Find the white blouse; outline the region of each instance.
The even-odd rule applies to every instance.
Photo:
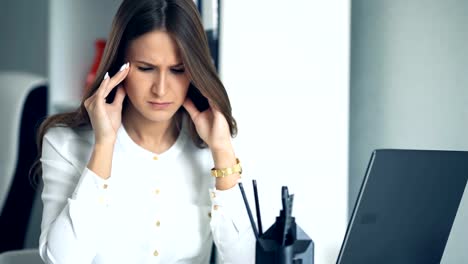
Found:
[[[238,185],[228,190],[221,191],[214,188],[214,179],[209,173],[214,164],[209,149],[199,149],[192,142],[185,129],[181,131],[174,145],[164,153],[157,155],[137,145],[121,125],[114,149],[111,177],[105,181],[86,167],[94,145],[94,135],[91,129],[80,130],[62,127],[50,128],[43,139],[42,161],[44,187],[42,197],[44,205],[39,249],[42,259],[47,263],[77,263],[81,264],[130,263],[209,263],[213,239],[218,251],[218,259],[223,263],[239,263],[246,264],[255,262],[255,240]]]

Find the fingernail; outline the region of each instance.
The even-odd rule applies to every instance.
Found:
[[[119,71],[122,71],[126,69],[127,67],[127,63],[126,63],[122,65]]]
[[[104,81],[105,80],[109,78],[109,75],[107,71],[104,77]]]

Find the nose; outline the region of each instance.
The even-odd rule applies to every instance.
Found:
[[[152,86],[152,92],[160,97],[164,96],[166,94],[167,88],[167,77],[165,73],[164,72],[160,72],[156,76]]]

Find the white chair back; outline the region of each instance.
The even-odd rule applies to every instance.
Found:
[[[2,211],[12,180],[13,180],[18,153],[19,135],[22,112],[25,100],[32,89],[38,86],[46,85],[46,78],[28,73],[18,72],[0,72],[0,157],[0,212]]]
[[[44,264],[44,263],[40,257],[38,250],[39,249],[24,249],[22,250],[18,250],[3,252],[5,253],[0,254],[0,264]]]

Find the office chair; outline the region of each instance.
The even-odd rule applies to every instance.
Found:
[[[9,250],[23,249],[33,203],[36,192],[36,188],[31,184],[30,169],[37,157],[36,134],[39,124],[47,114],[47,84],[44,78],[27,73],[13,72],[0,72],[0,194],[0,253]],[[37,219],[37,223],[33,223],[34,228],[40,228],[40,219]]]
[[[5,252],[0,254],[0,264],[41,264],[45,263],[41,260],[38,250],[39,249],[25,249],[21,250],[17,250]]]

